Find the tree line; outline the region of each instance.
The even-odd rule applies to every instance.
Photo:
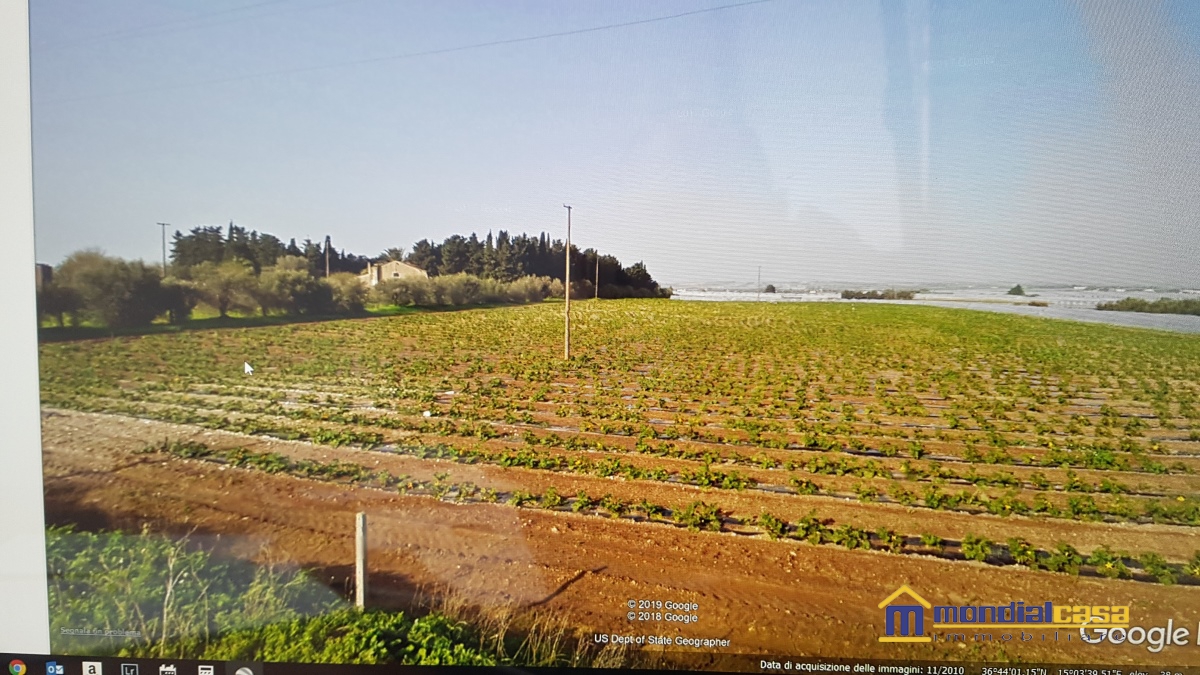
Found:
[[[473,233],[468,237],[453,235],[438,243],[423,239],[415,244],[403,260],[426,271],[430,276],[464,274],[507,282],[526,276],[545,277],[562,281],[565,275],[565,244],[563,240],[552,240],[545,232],[536,237],[526,234],[512,235],[500,230],[494,238],[490,232],[482,241]],[[594,249],[581,250],[571,246],[571,279],[580,282],[586,281],[591,291],[599,283],[599,298],[658,297],[670,294],[652,278],[642,261],[624,268],[615,256],[601,254]]]
[[[249,264],[256,275],[266,268],[276,265],[280,258],[288,257],[304,259],[306,270],[314,277],[325,276],[327,259],[329,273],[361,273],[373,259],[333,248],[329,235],[322,244],[307,238],[299,245],[293,237],[286,246],[277,236],[246,229],[231,222],[226,229],[215,225],[195,227],[186,233],[175,231],[172,240],[169,271],[185,270],[206,262],[221,263],[230,260],[240,260]],[[395,254],[396,249],[391,249],[373,260],[378,260]]]
[[[178,232],[173,235],[170,267],[186,269],[205,262],[220,263],[231,258],[249,262],[256,275],[283,257],[303,258],[310,273],[315,277],[325,276],[326,263],[330,274],[342,272],[361,274],[369,262],[402,261],[424,270],[430,277],[462,274],[505,282],[529,276],[565,280],[565,244],[563,240],[552,240],[545,232],[535,237],[527,234],[511,235],[502,229],[495,236],[490,232],[482,239],[476,234],[451,236],[439,243],[426,239],[419,240],[409,252],[402,248],[390,248],[373,257],[358,255],[333,248],[330,236],[321,244],[308,239],[299,244],[293,238],[286,245],[277,236],[244,229],[231,223],[226,229],[210,226],[196,227],[186,233]],[[653,296],[660,294],[660,288],[641,261],[625,268],[615,256],[601,254],[594,249],[581,250],[571,246],[572,279],[597,283],[597,270],[601,297]]]
[[[393,247],[372,258],[334,249],[329,236],[321,245],[310,240],[285,243],[274,235],[247,230],[231,223],[228,228],[205,226],[174,234],[168,268],[123,259],[93,249],[77,251],[62,261],[38,291],[39,320],[56,322],[59,326],[93,324],[117,327],[144,326],[164,316],[172,323],[186,322],[201,303],[210,307],[222,317],[238,314],[332,315],[362,313],[368,303],[426,306],[538,301],[563,294],[563,243],[546,237],[508,236],[505,232],[485,238],[454,236],[437,245],[423,239],[410,251]],[[669,290],[660,288],[640,262],[625,269],[615,257],[572,248],[572,297],[592,297],[596,290],[583,271],[600,260],[600,297],[669,297]],[[369,262],[379,263],[398,259],[426,270],[430,279],[389,280],[371,289],[358,278]]]

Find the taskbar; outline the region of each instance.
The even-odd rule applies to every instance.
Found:
[[[758,655],[727,654],[709,655],[716,658],[690,660],[690,665],[673,659],[662,669],[649,668],[603,669],[568,667],[464,666],[382,664],[376,665],[263,662],[73,656],[54,656],[23,654],[1,654],[0,675],[122,675],[377,675],[388,673],[415,675],[483,675],[490,672],[539,675],[577,675],[589,671],[611,674],[620,670],[635,670],[640,673],[677,673],[681,670],[710,673],[759,673],[813,675],[844,673],[848,675],[1200,675],[1200,666],[1137,666],[1126,664],[1005,664],[993,662],[912,661],[898,660],[817,658],[771,658]]]

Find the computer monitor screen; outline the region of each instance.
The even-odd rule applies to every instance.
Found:
[[[357,664],[953,674],[1086,667],[1178,673],[1200,662],[1200,3],[1172,0],[1153,3],[715,0],[542,2],[259,0],[36,0],[29,5],[40,396],[51,670],[106,672],[235,672]]]

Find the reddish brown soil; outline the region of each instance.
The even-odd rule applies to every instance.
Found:
[[[932,531],[948,538],[969,530],[1000,540],[1018,533],[1039,544],[1065,539],[1085,549],[1102,542],[1124,549],[1156,550],[1179,559],[1199,547],[1191,528],[1110,525],[964,515],[753,492],[704,491],[684,486],[628,482],[495,467],[469,466],[271,440],[114,416],[47,410],[43,423],[48,521],[91,527],[139,528],[144,522],[160,532],[218,535],[221,548],[254,559],[289,560],[320,571],[334,588],[344,589],[352,561],[354,512],[369,513],[373,602],[404,607],[415,590],[454,595],[479,606],[511,606],[523,611],[550,611],[567,617],[582,632],[723,637],[732,641],[727,652],[888,658],[979,657],[1098,663],[1194,664],[1198,647],[1170,647],[1155,655],[1142,646],[1097,646],[1039,641],[1003,645],[885,644],[875,640],[884,628],[878,603],[905,582],[936,603],[1006,604],[1010,600],[1064,604],[1131,604],[1133,625],[1196,627],[1200,616],[1200,587],[1167,587],[1147,583],[1086,578],[914,556],[847,550],[724,533],[690,532],[666,525],[489,504],[454,505],[429,498],[262,473],[133,452],[163,438],[194,438],[222,448],[238,445],[316,459],[344,459],[422,478],[449,469],[453,480],[534,491],[551,484],[567,494],[579,488],[673,505],[702,498],[746,516],[765,508],[791,519],[813,508],[840,521],[885,524],[904,532]],[[627,603],[631,599],[698,602],[696,625],[629,622]]]

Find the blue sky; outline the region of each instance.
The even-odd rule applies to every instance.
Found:
[[[364,255],[427,238],[492,230],[563,233],[565,201],[574,205],[574,243],[645,263],[666,284],[750,282],[762,265],[764,281],[895,283],[1134,283],[1200,286],[1200,2],[1131,5],[1046,2],[814,2],[778,0],[611,28],[602,27],[693,12],[728,2],[404,2],[384,0],[109,0],[33,0],[31,11],[36,226],[39,260],[56,263],[72,250],[95,245],[120,256],[159,259],[159,220],[181,229],[230,221],[286,237],[323,239]],[[594,28],[601,30],[421,55],[425,52]]]

